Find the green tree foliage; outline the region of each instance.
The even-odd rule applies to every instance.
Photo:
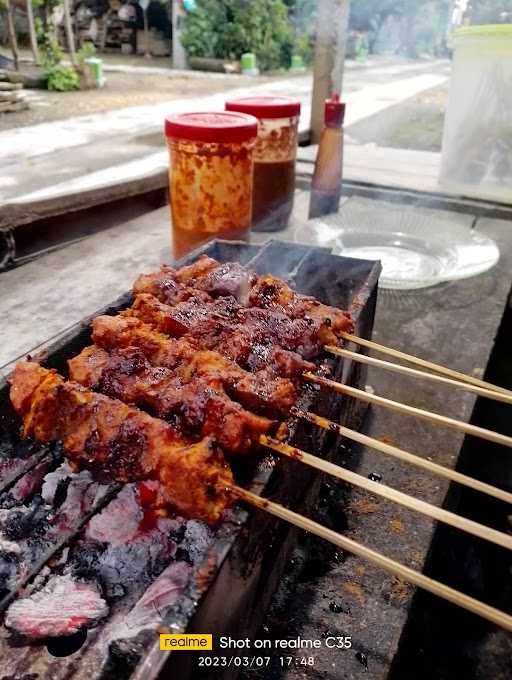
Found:
[[[288,17],[288,10],[283,0],[197,0],[196,9],[187,15],[182,36],[182,43],[190,56],[208,57],[228,59],[238,59],[245,52],[252,52],[256,54],[259,66],[263,71],[289,65],[295,37],[292,25]]]
[[[47,88],[52,91],[64,92],[69,91],[80,89],[80,79],[78,74],[73,66],[67,66],[62,63],[63,53],[56,40],[45,34],[41,44],[43,75],[46,80]]]
[[[80,89],[80,79],[75,69],[60,63],[51,66],[45,69],[44,73],[47,83],[48,90],[63,92]]]
[[[473,24],[494,24],[503,22],[512,23],[512,0],[473,0],[470,5],[468,13]]]

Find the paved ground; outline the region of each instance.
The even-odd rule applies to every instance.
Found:
[[[161,74],[158,69],[147,68],[127,71],[107,72],[107,85],[103,88],[86,92],[76,91],[61,93],[42,90],[30,90],[28,96],[32,108],[22,112],[0,116],[0,131],[14,129],[91,114],[97,114],[133,106],[150,105],[187,97],[210,94],[249,85],[254,81],[249,77],[237,76],[233,77],[225,76],[211,78],[209,74],[198,73],[196,77],[166,70]],[[270,78],[258,77],[258,82],[267,82]]]
[[[190,97],[161,101],[153,104],[119,109],[0,132],[0,161],[3,171],[0,181],[0,202],[23,204],[109,186],[128,178],[141,177],[157,168],[165,168],[167,161],[162,134],[162,121],[167,113],[197,109],[222,109],[225,95],[221,92],[201,97]],[[365,66],[348,63],[344,85],[344,96],[348,103],[346,126],[378,113],[426,90],[446,82],[449,74],[449,65],[446,61],[412,62],[404,60],[374,59]],[[300,77],[275,78],[266,83],[237,88],[230,91],[230,95],[242,95],[257,90],[294,95],[302,100],[301,129],[306,130],[309,124],[311,75]],[[174,78],[173,72],[162,69],[159,78]],[[133,67],[129,73],[135,73],[138,67]]]
[[[349,132],[351,141],[355,143],[365,144],[372,143],[380,147],[429,152],[441,152],[445,113],[448,103],[449,81],[432,89],[423,91],[408,100],[350,126]]]

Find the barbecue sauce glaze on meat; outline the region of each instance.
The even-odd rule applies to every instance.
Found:
[[[286,283],[270,275],[260,276],[232,262],[224,265],[206,257],[178,271],[164,266],[159,272],[139,276],[134,287],[136,297],[132,308],[115,317],[98,317],[93,323],[93,340],[95,344],[70,361],[71,381],[32,362],[20,362],[11,378],[11,400],[24,422],[24,434],[45,442],[60,440],[73,467],[90,469],[98,478],[122,481],[157,479],[161,485],[155,506],[171,506],[184,515],[216,524],[232,498],[227,489],[234,481],[219,445],[231,453],[248,452],[274,423],[267,417],[287,415],[295,402],[303,371],[316,368],[309,360],[321,355],[325,343],[337,343],[343,332],[354,330],[350,315],[293,291]],[[169,422],[133,407],[134,403]]]
[[[225,451],[232,454],[243,454],[257,445],[260,435],[268,433],[274,424],[270,419],[247,411],[239,404],[229,398],[218,375],[214,371],[209,375],[207,371],[202,374],[190,368],[189,372],[151,366],[140,349],[136,347],[129,347],[108,352],[94,345],[84,349],[78,356],[69,361],[69,374],[71,379],[86,387],[98,389],[102,394],[145,408],[151,413],[172,423],[174,427],[190,438],[198,432],[203,436],[213,436]],[[214,353],[197,352],[193,360],[199,363],[201,356]]]
[[[162,267],[159,272],[139,276],[134,285],[134,294],[150,293],[166,304],[174,304],[190,298],[166,295],[170,286],[176,289],[181,287],[189,291],[193,288],[198,296],[208,294],[211,299],[229,296],[235,297],[242,306],[269,309],[281,312],[292,319],[307,318],[315,320],[322,328],[321,332],[324,336],[324,344],[336,342],[340,332],[353,332],[353,323],[349,313],[323,304],[314,298],[297,293],[282,280],[269,274],[261,276],[247,270],[238,263],[221,264],[209,257],[203,256],[191,265],[175,270],[170,267]]]
[[[218,351],[200,350],[191,339],[181,338],[177,340],[159,332],[137,318],[129,316],[99,316],[92,323],[92,336],[96,345],[111,353],[130,347],[139,349],[147,361],[154,367],[162,367],[175,370],[182,380],[186,381],[196,376],[218,381],[229,396],[238,401],[246,408],[265,415],[286,415],[298,396],[296,387],[290,379],[275,375],[269,366],[253,373],[245,370],[232,360]],[[77,378],[85,387],[97,383],[105,361],[98,359],[102,365],[95,369],[92,360],[85,367],[84,380]]]
[[[75,383],[66,381],[54,371],[45,369],[33,362],[19,362],[11,378],[11,399],[14,407],[24,421],[23,434],[44,442],[62,440],[66,455],[74,467],[89,469],[101,479],[112,479],[123,482],[152,478],[161,481],[161,491],[155,505],[162,506],[170,505],[186,516],[198,518],[214,524],[220,520],[224,510],[231,500],[227,487],[233,483],[232,474],[219,448],[211,438],[205,438],[196,443],[187,443],[180,433],[164,422],[119,401],[90,391]]]

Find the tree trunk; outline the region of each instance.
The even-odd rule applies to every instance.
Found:
[[[7,0],[7,22],[8,36],[14,62],[14,66],[17,71],[19,66],[18,53],[18,48],[16,34],[15,30],[14,15],[14,4],[13,0]]]
[[[34,18],[32,0],[26,0],[26,7],[28,22],[31,48],[33,55],[36,65],[39,61],[39,57],[37,41]]]
[[[324,117],[324,101],[335,92],[341,93],[344,64],[350,0],[317,0],[317,17],[311,116],[311,143],[318,143],[323,125]]]
[[[73,66],[76,66],[75,43],[73,29],[71,20],[71,16],[69,0],[63,0],[64,22],[66,37],[70,59]]]

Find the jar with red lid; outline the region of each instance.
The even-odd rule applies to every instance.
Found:
[[[215,112],[178,114],[170,116],[165,120],[165,132],[170,155],[169,178],[174,254],[178,259],[201,243],[213,238],[244,239],[250,232],[252,209],[253,153],[257,134],[258,120],[252,116],[241,113]]]
[[[300,113],[300,102],[290,97],[272,96],[264,96],[246,97],[227,101],[225,105],[226,110],[249,114],[258,118],[259,122],[258,137],[254,154],[253,219],[253,231],[279,231],[286,228],[293,208],[295,184],[295,165],[298,137],[298,124]]]

